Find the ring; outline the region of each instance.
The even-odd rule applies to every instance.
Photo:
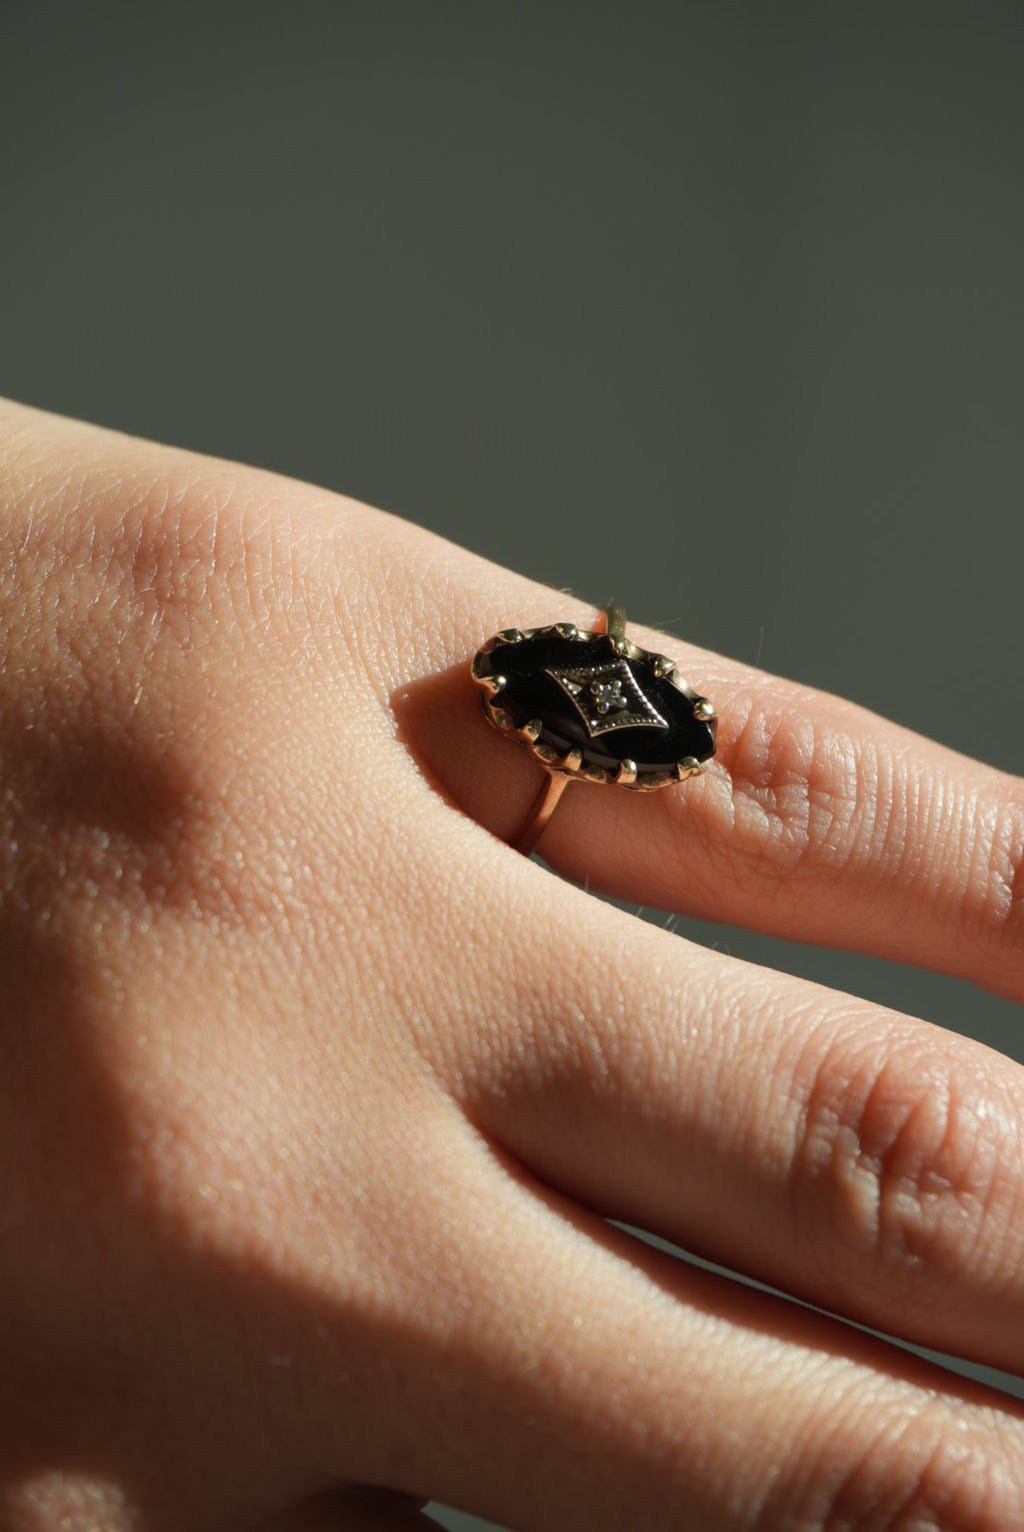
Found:
[[[588,633],[567,622],[528,630],[506,629],[488,641],[475,656],[471,670],[489,723],[527,749],[549,774],[512,845],[527,856],[535,849],[567,784],[574,779],[617,785],[636,791],[652,791],[700,773],[715,751],[717,713],[711,702],[688,686],[669,657],[639,648],[625,636],[625,610],[613,604],[603,609],[596,628]]]

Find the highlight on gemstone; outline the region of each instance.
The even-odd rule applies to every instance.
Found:
[[[713,706],[684,682],[671,661],[611,634],[582,632],[566,624],[539,629],[503,631],[485,645],[474,658],[472,670],[489,721],[531,751],[549,769],[603,782],[615,782],[641,790],[657,788],[696,772],[715,752],[716,717]]]

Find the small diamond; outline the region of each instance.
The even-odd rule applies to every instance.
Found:
[[[597,712],[601,715],[605,715],[613,711],[620,711],[628,707],[628,702],[622,693],[622,681],[617,679],[610,681],[593,681],[590,686],[590,694]]]

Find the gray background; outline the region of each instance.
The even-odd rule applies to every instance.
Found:
[[[1024,746],[1020,644],[1024,557],[1022,486],[1024,5],[975,0],[961,4],[507,3],[68,4],[9,2],[0,4],[0,391],[64,412],[310,478],[392,509],[546,581],[601,601],[614,594],[636,618],[857,700],[1008,770],[1020,770]],[[969,987],[842,954],[821,953],[691,923],[686,933],[932,1017],[1024,1058],[1019,1012]]]

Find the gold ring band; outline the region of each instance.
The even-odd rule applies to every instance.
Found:
[[[690,688],[668,657],[642,649],[627,638],[625,610],[611,603],[589,633],[568,622],[528,630],[506,629],[494,636],[476,653],[471,670],[488,722],[528,751],[548,773],[524,823],[510,844],[528,856],[535,849],[567,784],[574,779],[616,785],[636,791],[653,791],[700,773],[715,751],[717,712],[708,699]]]

